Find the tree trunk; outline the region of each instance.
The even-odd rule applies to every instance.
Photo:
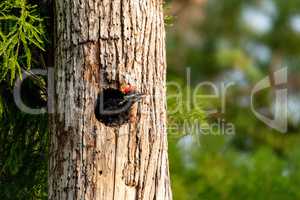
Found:
[[[165,200],[172,199],[169,176],[168,165],[166,125],[166,85],[165,36],[162,0],[71,0],[67,1],[55,0],[55,34],[54,113],[49,117],[51,134],[50,140],[49,183],[49,199],[112,200],[152,199]],[[98,94],[106,88],[113,88],[117,89],[123,84],[130,84],[136,87],[137,91],[147,95],[135,106],[134,119],[119,126],[107,126],[96,119],[94,110]]]

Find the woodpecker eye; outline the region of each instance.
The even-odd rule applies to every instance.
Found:
[[[98,121],[105,124],[107,126],[109,126],[113,127],[122,125],[128,122],[129,120],[130,113],[130,109],[133,103],[132,101],[128,100],[123,92],[119,90],[111,88],[107,88],[109,89],[104,89],[98,96],[95,107],[95,115]]]

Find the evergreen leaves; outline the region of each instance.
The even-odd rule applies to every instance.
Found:
[[[41,66],[40,57],[42,57],[47,36],[44,25],[44,20],[47,21],[44,15],[48,16],[48,13],[41,12],[42,8],[31,4],[38,2],[27,0],[6,0],[0,2],[0,199],[47,199],[47,154],[48,138],[47,115],[38,116],[30,115],[21,112],[14,103],[12,85],[17,76],[20,76],[23,71],[27,71],[32,68],[36,68]],[[40,77],[34,77],[33,80],[29,79],[24,81],[22,88],[22,100],[27,104],[31,104],[40,106],[40,89],[47,83]]]
[[[4,80],[9,80],[11,84],[15,79],[17,75],[21,76],[22,69],[26,68],[27,71],[31,68],[32,56],[32,52],[35,47],[41,50],[45,50],[43,49],[44,41],[43,43],[45,33],[43,25],[43,20],[39,16],[35,6],[30,5],[26,3],[26,0],[9,0],[1,3],[0,6],[0,21],[1,25],[0,34],[0,58],[2,61],[0,67],[0,81]],[[9,77],[6,76],[10,73]]]

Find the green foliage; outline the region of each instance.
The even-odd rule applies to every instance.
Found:
[[[22,71],[32,68],[40,67],[39,61],[47,36],[45,33],[43,25],[45,19],[38,17],[41,15],[40,8],[31,5],[30,1],[20,0],[7,0],[0,3],[0,199],[10,200],[21,199],[47,199],[47,151],[48,143],[47,116],[34,116],[23,113],[16,107],[13,97],[12,84],[16,77],[21,75]],[[39,104],[43,98],[39,92],[37,85],[44,86],[40,80],[38,84],[27,79],[22,86],[22,98],[28,105],[28,102],[35,105]]]
[[[181,137],[187,134],[185,130],[186,126],[194,123],[207,124],[206,120],[206,116],[202,109],[201,105],[196,105],[191,96],[192,91],[190,87],[182,88],[176,88],[169,87],[168,90],[168,132],[169,136],[174,137]]]
[[[14,103],[12,95],[8,89],[1,90],[1,98],[5,97],[2,102],[3,108],[2,118],[0,118],[0,195],[0,199],[14,200],[17,199],[47,199],[47,153],[48,147],[47,120],[47,116],[33,116],[20,112]]]
[[[7,74],[10,73],[10,78],[11,84],[15,78],[17,73],[20,77],[22,70],[27,65],[27,70],[31,68],[32,52],[31,48],[36,47],[43,50],[44,38],[44,29],[42,23],[43,20],[39,18],[39,16],[35,6],[32,6],[26,3],[26,0],[9,0],[1,3],[0,6],[0,19],[1,23],[0,38],[0,56],[2,63],[0,69],[0,80],[5,79]]]
[[[257,199],[283,199],[292,200],[300,198],[300,194],[297,189],[300,182],[298,178],[300,174],[296,167],[299,163],[298,158],[293,161],[290,157],[285,160],[276,155],[268,148],[259,148],[252,153],[241,153],[231,148],[225,151],[215,152],[202,147],[194,148],[193,158],[196,162],[193,167],[183,166],[177,171],[171,167],[173,179],[174,199],[205,199],[209,200],[220,199],[244,199],[248,200]],[[175,162],[183,162],[179,160],[175,161],[171,154],[171,161],[170,165],[179,165]],[[216,141],[221,138],[215,138]],[[173,152],[171,147],[172,155]]]
[[[173,26],[174,20],[174,15],[173,17],[170,13],[170,9],[171,11],[170,5],[165,3],[164,6],[164,21],[165,25],[170,27]]]
[[[1,95],[0,97],[0,120],[1,120],[3,112],[4,112],[4,106],[3,101]]]
[[[238,0],[232,0],[224,1],[213,0],[204,2],[204,6],[198,8],[205,18],[199,21],[189,9],[182,11],[180,24],[174,25],[176,31],[170,31],[168,35],[168,65],[169,81],[184,82],[182,77],[185,67],[190,67],[192,72],[192,84],[189,89],[193,91],[198,83],[205,81],[210,81],[214,83],[234,81],[235,85],[227,90],[226,97],[226,113],[219,116],[206,116],[198,112],[199,116],[203,116],[208,123],[212,124],[218,119],[222,118],[235,125],[236,135],[218,135],[212,133],[208,135],[200,135],[196,143],[190,135],[198,134],[190,131],[189,135],[185,135],[181,132],[172,134],[182,136],[177,138],[169,137],[170,172],[172,180],[173,195],[175,200],[188,199],[194,200],[198,199],[213,200],[218,199],[227,200],[231,199],[244,200],[260,199],[289,200],[300,199],[300,193],[298,187],[300,180],[299,150],[300,138],[299,120],[297,125],[288,124],[290,130],[285,134],[281,134],[273,130],[256,118],[251,110],[249,101],[252,87],[269,74],[272,68],[283,67],[288,67],[290,80],[289,86],[293,89],[288,93],[292,96],[299,93],[299,84],[291,80],[299,78],[300,33],[291,28],[291,19],[295,15],[299,17],[300,5],[299,1],[289,0],[285,1],[275,0],[246,1]],[[261,12],[270,17],[270,30],[259,34],[244,22],[243,14],[247,8]],[[255,97],[255,107],[266,111],[267,115],[275,98],[271,89],[265,89]],[[208,99],[198,99],[203,110],[213,107],[220,110],[221,101]],[[191,112],[177,112],[170,115],[171,121],[181,121],[190,117]],[[192,1],[186,1],[187,8],[198,5]],[[169,100],[169,109],[176,105],[176,101]],[[251,22],[256,21],[259,27],[259,20],[253,17],[248,19]],[[185,25],[184,31],[180,32],[180,26]],[[169,90],[170,95],[178,92]],[[174,4],[179,2],[184,3],[180,0],[176,0]],[[196,20],[198,26],[193,26]],[[182,88],[187,87],[183,84]]]

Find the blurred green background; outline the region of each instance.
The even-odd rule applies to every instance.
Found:
[[[213,200],[218,199],[227,200],[231,199],[244,200],[250,199],[295,200],[300,199],[300,125],[300,80],[300,0],[288,0],[174,0],[165,2],[168,71],[169,155],[173,194],[175,200],[189,200],[198,199]],[[0,4],[0,14],[22,17],[18,10],[26,7],[33,17],[27,22],[36,28],[27,27],[25,21],[19,20],[20,24],[25,23],[24,34],[32,33],[33,37],[27,41],[28,51],[16,53],[13,44],[9,43],[9,38],[14,35],[14,21],[0,18],[1,36],[0,50],[1,62],[1,74],[6,74],[0,80],[0,199],[47,199],[47,116],[31,116],[20,112],[13,103],[11,83],[21,65],[33,68],[42,68],[49,58],[52,46],[51,42],[51,14],[48,2],[16,0],[8,0]],[[250,95],[253,88],[258,82],[283,67],[288,67],[288,130],[286,134],[272,129],[255,117],[250,108]],[[219,87],[223,83],[235,83],[226,91],[226,105],[222,105],[221,98],[198,97],[193,102],[188,94],[193,94],[198,84],[208,81]],[[255,109],[263,115],[271,117],[274,107],[276,87],[272,87],[255,94]],[[34,105],[45,105],[45,98],[41,86],[45,85],[44,79],[37,78],[24,85],[26,93],[23,98]],[[230,134],[224,133],[224,126],[218,127],[204,133],[195,128],[193,122],[198,122],[200,127],[216,124],[232,124],[233,128]],[[201,87],[196,94],[215,94],[210,87]],[[16,67],[5,70],[6,58],[11,58],[9,64]],[[29,3],[38,7],[28,7]],[[215,112],[207,113],[214,108]],[[8,56],[3,52],[11,52]],[[180,89],[173,84],[180,85]],[[11,51],[7,50],[11,45]]]
[[[226,111],[222,112],[221,98],[201,98],[196,103],[206,110],[213,108],[219,111],[215,113],[186,112],[186,108],[181,108],[181,112],[169,115],[171,122],[184,124],[186,119],[198,118],[210,124],[215,123],[222,119],[228,123],[232,123],[235,128],[235,134],[227,134],[217,133],[203,134],[195,129],[177,133],[172,129],[169,133],[169,149],[172,184],[175,199],[241,199],[286,199],[293,200],[300,199],[300,152],[299,147],[300,143],[299,126],[300,114],[299,90],[300,54],[300,1],[294,0],[254,0],[250,1],[236,0],[219,1],[215,0],[178,0],[170,2],[167,11],[170,15],[170,24],[167,28],[167,49],[168,53],[169,81],[175,80],[181,82],[186,89],[193,91],[198,84],[205,81],[210,81],[218,86],[222,83],[235,83],[226,91]],[[284,67],[288,67],[288,132],[284,134],[272,129],[255,117],[250,108],[250,96],[253,86],[266,76],[271,76],[273,72]],[[274,87],[259,92],[254,99],[256,111],[267,116],[272,116],[272,107],[275,100]],[[186,71],[189,67],[191,71],[191,85],[186,85]],[[175,98],[169,98],[169,111],[176,107]],[[215,94],[210,88],[203,88],[198,94]],[[169,93],[176,92],[176,88],[169,86]]]

